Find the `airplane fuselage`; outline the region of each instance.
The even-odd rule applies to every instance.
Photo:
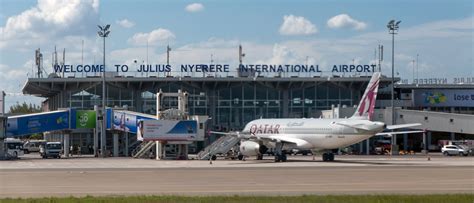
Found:
[[[243,130],[242,133],[252,139],[267,138],[271,139],[275,137],[282,136],[290,138],[294,138],[306,141],[308,144],[301,146],[290,146],[295,148],[320,150],[325,149],[333,149],[343,147],[357,143],[370,137],[383,130],[384,123],[378,122],[374,122],[367,120],[345,119],[314,119],[260,119],[254,120],[248,123]],[[362,125],[373,126],[370,130],[365,130],[357,129],[338,124],[342,122],[350,123],[355,122]]]

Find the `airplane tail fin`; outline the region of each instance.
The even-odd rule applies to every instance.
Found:
[[[368,85],[354,114],[351,118],[356,119],[365,119],[372,120],[372,118],[374,111],[375,103],[377,95],[380,80],[381,74],[380,72],[375,72],[372,76],[372,77]]]

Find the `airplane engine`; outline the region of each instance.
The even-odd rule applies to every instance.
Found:
[[[245,141],[240,144],[240,153],[245,156],[251,156],[260,155],[266,152],[268,149],[265,145],[257,143],[253,141]]]

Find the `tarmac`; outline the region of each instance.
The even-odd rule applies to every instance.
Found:
[[[250,158],[245,161],[231,160],[202,161],[194,160],[164,160],[121,158],[94,158],[85,156],[62,159],[40,159],[31,154],[19,160],[0,161],[0,197],[33,197],[103,195],[186,195],[190,196],[231,195],[292,195],[315,194],[319,195],[336,194],[441,194],[474,193],[474,157],[446,157],[439,155],[424,156],[416,155],[394,156],[382,156],[348,155],[336,156],[335,162],[322,162],[320,157],[304,156],[289,156],[288,162],[280,163],[273,162],[272,157],[266,157],[261,162]]]

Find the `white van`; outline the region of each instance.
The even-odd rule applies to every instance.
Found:
[[[24,155],[23,144],[24,143],[20,140],[18,139],[8,138],[4,141],[7,151],[7,153],[11,156],[15,158],[17,158]]]
[[[48,142],[43,145],[41,145],[40,150],[40,154],[42,157],[43,158],[53,157],[54,158],[61,158],[62,144],[61,142]]]

